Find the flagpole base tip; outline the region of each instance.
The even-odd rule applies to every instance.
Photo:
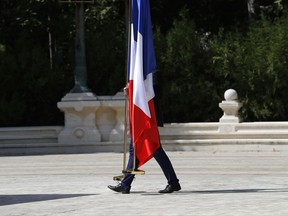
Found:
[[[138,174],[143,175],[145,174],[145,171],[144,170],[140,170],[136,169],[137,170],[123,170],[122,173],[125,174],[129,174],[140,175]]]
[[[118,176],[114,176],[113,179],[115,181],[122,181],[124,177],[124,175],[120,175]]]

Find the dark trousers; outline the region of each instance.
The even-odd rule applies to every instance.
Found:
[[[163,149],[161,145],[160,144],[160,148],[155,152],[153,156],[161,168],[167,180],[168,184],[173,185],[173,184],[177,184],[179,181],[177,178],[177,177],[171,162],[167,155]],[[133,149],[132,142],[130,143],[129,152],[129,158],[127,166],[127,170],[129,170],[133,168],[134,153]],[[132,182],[135,175],[133,174],[125,174],[125,176],[121,183],[123,186],[130,187]],[[138,161],[136,157],[136,169],[138,166]]]

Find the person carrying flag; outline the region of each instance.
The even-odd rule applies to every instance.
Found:
[[[124,91],[127,93],[129,104],[129,112],[131,140],[129,151],[129,158],[127,166],[127,170],[133,170],[134,158],[136,159],[135,164],[137,169],[153,157],[154,157],[161,168],[167,180],[168,184],[165,189],[159,191],[159,193],[170,193],[181,190],[180,184],[170,160],[161,145],[159,134],[154,102],[155,95],[153,85],[153,75],[156,70],[156,61],[153,44],[150,10],[149,0],[131,0],[131,25],[129,51],[128,70],[128,83]],[[126,194],[130,193],[131,185],[135,175],[128,172],[124,176],[123,180],[116,186],[109,185],[108,188],[116,192],[120,192]]]

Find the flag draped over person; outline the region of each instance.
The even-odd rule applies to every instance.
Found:
[[[151,24],[150,7],[149,0],[131,0],[131,23],[129,53],[128,65],[129,101],[130,130],[136,157],[139,161],[138,168],[153,157],[153,153],[160,147],[160,142],[154,105],[153,73],[156,71],[156,62],[153,44],[152,28]]]

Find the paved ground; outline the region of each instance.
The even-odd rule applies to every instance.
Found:
[[[165,178],[157,164],[153,159],[142,167],[147,173],[137,177],[133,185],[131,194],[118,194],[111,191],[107,188],[107,184],[115,184],[111,177],[120,174],[122,167],[122,154],[110,153],[65,155],[32,156],[0,157],[0,216],[88,216],[133,215],[174,215],[213,216],[288,216],[288,153],[223,153],[191,152],[167,152],[171,159],[182,185],[182,191],[171,194],[158,194],[157,190],[165,188],[166,184]]]

